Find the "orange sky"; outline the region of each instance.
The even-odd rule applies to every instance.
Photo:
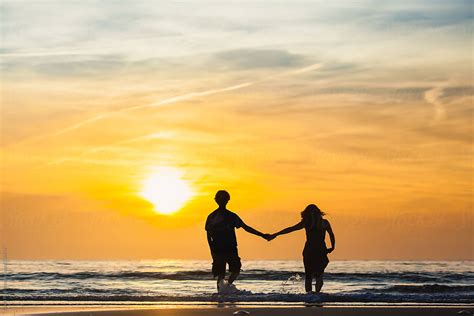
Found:
[[[424,259],[447,260],[473,259],[472,82],[472,55],[465,4],[398,3],[375,8],[368,3],[328,5],[321,3],[298,6],[283,2],[270,7],[265,3],[213,5],[210,11],[203,2],[175,3],[159,8],[144,1],[125,4],[41,2],[28,6],[8,1],[2,6],[4,37],[0,54],[2,74],[2,137],[1,226],[2,249],[12,259],[102,259],[209,258],[203,225],[207,214],[216,208],[212,198],[217,189],[227,189],[231,195],[230,209],[238,213],[246,223],[268,233],[296,223],[300,212],[308,203],[315,203],[327,213],[338,239],[333,259]],[[159,168],[178,170],[193,192],[191,198],[174,215],[161,215],[142,194],[144,181]],[[238,236],[242,258],[300,259],[304,239],[303,232],[278,238],[270,243],[239,231]]]

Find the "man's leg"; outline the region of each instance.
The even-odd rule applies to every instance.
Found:
[[[236,279],[239,276],[240,272],[232,272],[229,277],[228,282],[228,284],[232,284]]]
[[[233,254],[231,254],[228,259],[229,266],[229,270],[231,273],[229,277],[228,282],[230,284],[232,284],[239,275],[240,274],[241,264],[241,260],[237,253]]]
[[[217,291],[219,292],[220,287],[221,283],[225,278],[225,274],[221,275],[218,275],[217,280]]]
[[[212,270],[214,276],[217,277],[217,289],[219,292],[219,287],[221,283],[225,278],[225,272],[226,266],[225,257],[224,259],[222,255],[214,255],[213,257]]]

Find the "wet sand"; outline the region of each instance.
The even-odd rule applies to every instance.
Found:
[[[364,307],[282,307],[190,307],[169,307],[149,308],[125,307],[121,308],[117,307],[100,308],[100,307],[89,308],[81,307],[48,307],[28,308],[30,307],[0,309],[3,315],[34,315],[75,316],[111,316],[115,315],[122,316],[204,316],[215,316],[234,315],[235,312],[242,311],[247,311],[249,315],[260,316],[268,315],[277,316],[289,315],[302,316],[310,315],[339,316],[393,316],[397,315],[410,316],[410,315],[417,316],[474,315],[474,307],[442,307],[438,306],[408,307],[404,306]]]

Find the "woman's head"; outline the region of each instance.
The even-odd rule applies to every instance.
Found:
[[[317,219],[321,218],[326,214],[320,210],[315,204],[310,204],[301,212],[301,216],[304,221],[307,225],[313,226]]]

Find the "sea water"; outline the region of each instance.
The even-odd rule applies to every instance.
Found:
[[[323,293],[318,295],[309,295],[304,293],[304,269],[301,261],[244,261],[241,275],[235,284],[243,293],[232,295],[217,295],[215,282],[210,271],[210,261],[166,260],[149,261],[4,261],[1,277],[2,283],[1,295],[4,305],[85,304],[99,304],[103,305],[128,304],[142,305],[163,303],[186,304],[213,304],[217,302],[230,302],[244,304],[292,304],[317,303],[334,305],[349,304],[474,304],[474,267],[472,261],[453,262],[403,261],[332,261],[326,271]]]

